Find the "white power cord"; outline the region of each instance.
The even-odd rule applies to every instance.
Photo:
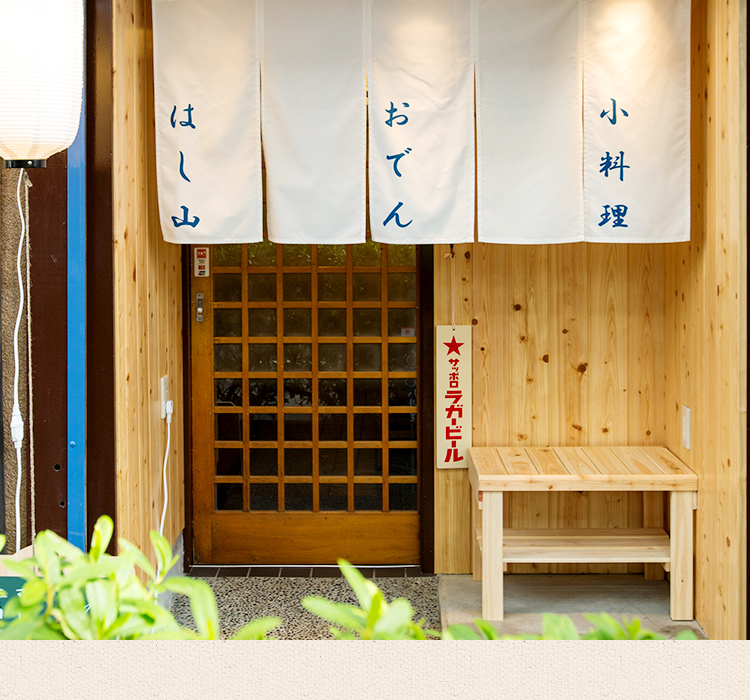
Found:
[[[167,440],[166,444],[163,468],[163,480],[164,502],[162,514],[159,527],[159,535],[163,536],[164,527],[167,510],[168,500],[168,493],[167,470],[168,460],[170,447],[171,429],[171,421],[173,413],[173,400],[168,400],[165,405],[165,409],[167,424]],[[161,567],[159,566],[157,572],[157,578],[161,573]]]
[[[169,399],[166,403],[165,408],[167,424],[167,438],[164,461],[163,470],[164,502],[159,530],[159,534],[163,537],[164,526],[168,503],[167,478],[167,467],[170,445],[171,422],[173,411],[173,401]]]
[[[19,173],[17,192],[17,202],[19,215],[21,222],[21,234],[19,240],[17,259],[17,271],[19,290],[19,307],[14,332],[14,399],[10,426],[11,430],[11,437],[17,454],[17,477],[15,501],[15,518],[16,552],[20,551],[21,535],[21,521],[20,510],[22,475],[22,467],[21,452],[24,436],[24,422],[20,411],[19,396],[19,346],[18,339],[19,329],[23,312],[24,302],[23,280],[21,270],[21,259],[25,234],[25,220],[21,203],[20,192],[24,171],[23,167]]]

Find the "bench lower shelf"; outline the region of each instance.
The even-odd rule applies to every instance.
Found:
[[[668,534],[662,529],[621,529],[535,530],[503,529],[503,563],[659,563],[668,571],[670,559],[670,542]],[[482,531],[478,528],[476,535],[480,550],[482,549]]]

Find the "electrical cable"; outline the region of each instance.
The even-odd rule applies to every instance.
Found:
[[[173,402],[168,400],[165,407],[166,411],[167,429],[167,438],[164,461],[163,470],[164,502],[162,514],[159,529],[160,536],[163,536],[164,526],[168,502],[167,466],[169,453],[171,432],[171,422],[173,411]]]
[[[159,528],[159,535],[163,536],[164,527],[167,510],[168,500],[168,492],[167,471],[171,434],[171,422],[173,411],[173,400],[167,400],[165,407],[167,426],[167,439],[163,467],[163,479],[164,503]],[[157,579],[161,573],[161,567],[159,566],[157,572]]]
[[[19,395],[19,348],[18,337],[24,304],[24,297],[23,280],[21,270],[21,259],[26,229],[20,194],[24,170],[20,168],[17,190],[17,201],[19,216],[21,223],[21,234],[19,240],[17,259],[17,271],[19,290],[19,304],[14,333],[14,387],[12,416],[10,425],[12,441],[16,450],[17,462],[17,473],[15,503],[15,535],[16,541],[15,552],[20,551],[21,535],[21,521],[20,510],[22,475],[21,451],[24,435],[24,423],[20,412]]]

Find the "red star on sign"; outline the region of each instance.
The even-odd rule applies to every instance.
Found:
[[[457,342],[454,335],[451,342],[447,343],[442,343],[448,347],[447,356],[454,352],[460,356],[460,352],[459,348],[466,343],[461,343]]]

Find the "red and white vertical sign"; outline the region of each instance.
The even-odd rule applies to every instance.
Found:
[[[455,468],[467,468],[467,451],[472,442],[472,330],[470,325],[458,326],[447,325],[436,327],[436,424],[435,435],[437,467],[442,469]]]

